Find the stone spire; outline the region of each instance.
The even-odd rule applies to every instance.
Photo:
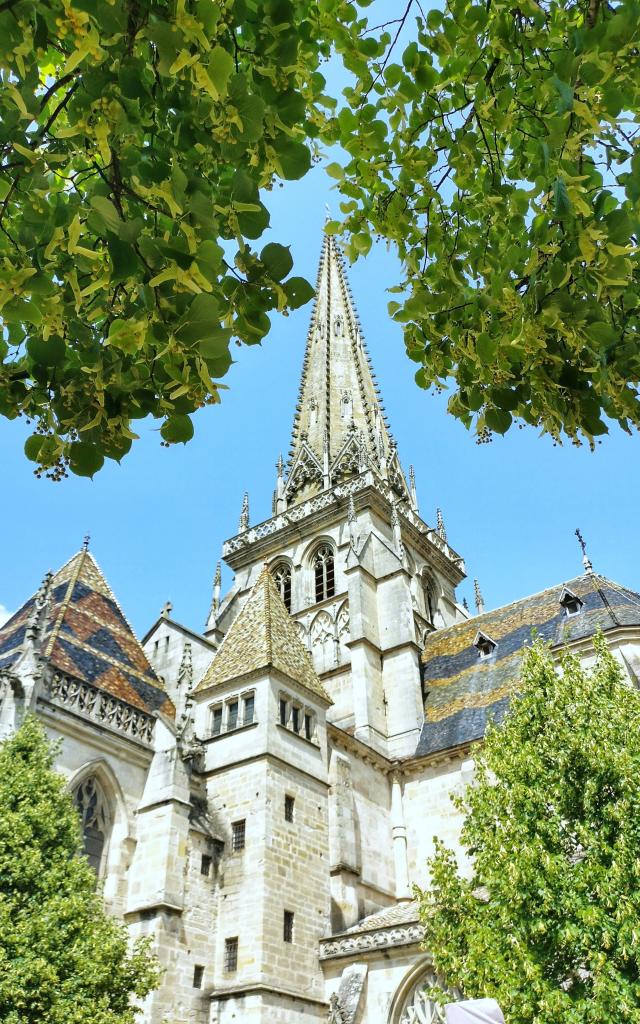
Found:
[[[204,629],[211,629],[215,626],[217,619],[220,604],[221,582],[221,564],[219,560],[217,563],[214,577],[212,602],[206,624]]]
[[[393,477],[394,488],[408,500],[409,494],[389,432],[382,404],[375,381],[345,272],[343,257],[335,240],[325,236],[322,247],[316,289],[316,295],[306,346],[299,396],[295,415],[285,490],[288,503],[292,504],[335,484],[345,477],[361,471],[366,464],[381,475]]]
[[[414,511],[418,513],[418,505],[415,475],[414,468],[412,464],[409,468],[409,476],[410,498],[411,506]]]
[[[443,515],[441,509],[437,507],[436,511],[437,527],[437,531],[442,540],[446,542],[447,538]]]
[[[485,610],[485,605],[483,596],[477,579],[474,579],[474,593],[476,609],[478,615],[482,615]]]
[[[240,533],[245,532],[249,527],[249,497],[247,492],[244,493],[239,523],[238,532]]]

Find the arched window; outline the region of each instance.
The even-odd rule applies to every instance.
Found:
[[[89,862],[96,874],[100,875],[111,825],[111,818],[107,801],[99,782],[95,776],[88,776],[74,791],[74,800],[80,816],[84,843],[84,852]]]
[[[288,612],[291,612],[291,567],[286,563],[280,563],[273,569],[272,574],[283,602]]]
[[[313,560],[315,583],[315,598],[316,602],[320,602],[335,595],[334,554],[332,548],[326,544],[318,548],[314,556]]]

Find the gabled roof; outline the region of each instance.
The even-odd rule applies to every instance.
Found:
[[[246,602],[231,626],[209,668],[196,688],[200,691],[222,684],[257,670],[273,668],[300,684],[327,702],[332,703],[315,671],[309,654],[298,635],[294,621],[288,613],[269,570],[265,565]]]
[[[581,576],[505,606],[428,635],[423,656],[423,685],[425,693],[425,719],[416,756],[447,750],[482,737],[489,719],[501,720],[508,707],[509,697],[517,683],[525,646],[531,643],[533,631],[544,641],[556,647],[590,638],[600,629],[604,632],[621,627],[640,625],[640,595],[590,571]],[[479,632],[487,636],[498,645],[490,658],[480,658],[473,642]],[[583,603],[578,614],[568,615],[559,600],[568,590]]]
[[[147,712],[158,710],[169,716],[174,716],[174,707],[163,688],[97,563],[87,550],[82,549],[45,582],[38,594],[30,598],[0,630],[0,668],[13,666],[25,650],[29,622],[37,616],[39,620],[35,636],[39,654],[49,665],[82,682],[86,682]]]

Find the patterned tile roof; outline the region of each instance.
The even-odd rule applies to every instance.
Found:
[[[41,618],[37,632],[40,654],[49,665],[80,681],[87,682],[147,712],[158,710],[173,717],[175,710],[92,555],[83,549],[46,581],[40,592],[29,599],[0,630],[0,669],[14,664],[23,652],[29,622],[41,606]]]
[[[591,637],[600,627],[604,632],[618,627],[640,625],[640,595],[594,573],[586,574],[532,596],[433,633],[428,637],[423,656],[423,675],[425,695],[425,722],[416,752],[417,756],[446,750],[482,737],[489,719],[501,720],[507,709],[510,694],[517,683],[524,647],[531,642],[533,630],[545,641],[555,646]],[[578,614],[568,616],[560,601],[564,587],[583,602]],[[473,642],[480,631],[497,644],[492,654],[482,659]]]
[[[270,572],[265,565],[245,604],[232,624],[211,664],[196,689],[203,690],[229,681],[259,669],[273,668],[299,683],[329,703],[331,702],[315,671],[309,654],[299,636],[294,623],[283,602]]]

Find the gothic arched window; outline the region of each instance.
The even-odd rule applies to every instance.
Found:
[[[318,548],[314,556],[313,561],[315,585],[315,599],[317,603],[335,595],[335,583],[334,554],[332,549],[327,543]]]
[[[286,563],[280,563],[273,569],[272,574],[283,602],[288,612],[291,612],[291,598],[292,594],[291,585],[291,567]]]
[[[80,817],[83,835],[84,852],[92,868],[99,875],[103,866],[103,861],[111,825],[111,819],[108,803],[102,788],[96,776],[88,776],[75,790],[73,796]]]

